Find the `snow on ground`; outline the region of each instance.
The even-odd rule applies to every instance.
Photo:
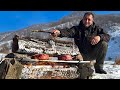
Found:
[[[0,54],[0,61],[8,54],[1,53]]]
[[[107,71],[107,74],[102,74],[94,73],[92,79],[120,79],[120,65],[114,65],[114,61],[105,61],[104,66],[104,70]]]

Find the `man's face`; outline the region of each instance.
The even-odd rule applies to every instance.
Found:
[[[84,27],[88,27],[93,24],[93,16],[91,15],[87,15],[83,17],[83,24],[86,26]]]

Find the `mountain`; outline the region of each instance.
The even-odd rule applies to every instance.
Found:
[[[10,32],[0,33],[0,41],[4,41],[11,40],[14,34],[20,34],[18,35],[28,37],[39,38],[49,38],[49,34],[45,33],[34,33],[30,31],[35,30],[47,30],[51,31],[52,29],[59,28],[63,28],[67,27],[69,28],[73,26],[74,25],[78,25],[80,20],[82,19],[82,17],[86,11],[75,11],[71,12],[68,16],[65,16],[58,21],[57,22],[53,22],[44,24],[37,24],[27,27],[24,28],[13,32]],[[105,29],[107,28],[108,31],[110,26],[111,27],[115,25],[115,24],[119,24],[120,22],[120,15],[118,14],[113,14],[103,15],[99,15],[95,14],[95,20],[96,24],[98,24]]]

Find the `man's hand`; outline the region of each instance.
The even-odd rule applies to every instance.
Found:
[[[97,44],[100,40],[100,36],[96,36],[92,38],[91,43],[93,45]]]
[[[58,37],[60,35],[60,31],[55,29],[55,30],[52,31],[51,35],[54,37]]]

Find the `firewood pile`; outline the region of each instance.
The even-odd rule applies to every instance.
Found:
[[[56,53],[60,55],[61,54],[71,54],[72,56],[73,53],[78,54],[79,52],[78,48],[75,48],[74,46],[70,47],[66,47],[70,45],[69,44],[71,45],[71,43],[63,44],[64,43],[60,44],[56,43],[58,42],[51,41],[55,43],[53,44],[49,43],[50,41],[47,42],[36,40],[33,39],[28,41],[28,40],[21,39],[20,41],[19,39],[19,48],[20,50],[24,50],[26,52],[31,53],[29,52],[34,52],[40,54],[40,53],[55,54]]]
[[[62,59],[63,60],[58,60],[60,59],[57,57],[49,57],[49,60],[47,56],[47,60],[44,58],[46,57],[39,59],[40,55],[36,54],[37,58],[35,57],[35,59],[31,59],[34,57],[30,58],[32,57],[25,57],[19,60],[19,61],[23,66],[24,64],[24,68],[22,69],[21,78],[22,79],[74,79],[79,78],[86,79],[90,76],[92,76],[93,70],[92,71],[91,66],[89,61],[87,62],[88,61],[83,61],[83,64],[81,60],[80,62],[80,64],[78,60],[70,59],[69,60],[70,56],[67,60],[64,55],[64,58],[59,58]],[[43,57],[42,54],[41,56]],[[36,55],[32,55],[34,56]]]
[[[74,79],[79,77],[79,73],[77,72],[77,68],[71,68],[73,67],[69,68],[64,68],[61,66],[57,66],[53,68],[53,67],[49,65],[43,66],[45,65],[41,66],[43,65],[39,66],[24,66],[23,70],[22,71],[21,78],[24,79]]]
[[[21,77],[23,79],[57,79],[70,79],[81,78],[85,79],[92,75],[93,71],[91,68],[91,67],[90,63],[79,63],[81,64],[75,63],[66,63],[66,62],[80,60],[81,58],[78,59],[77,56],[79,53],[78,49],[73,46],[71,49],[71,47],[67,47],[65,46],[69,46],[69,42],[68,45],[62,44],[58,44],[55,42],[51,44],[50,44],[47,42],[45,42],[33,39],[25,41],[24,39],[20,40],[19,39],[19,43],[20,49],[24,51],[24,54],[21,55],[25,55],[25,53],[27,57],[24,56],[20,62],[24,65],[24,69],[22,70]],[[31,53],[35,53],[32,55],[27,55]],[[60,60],[65,61],[65,62],[60,62],[58,61],[62,61]],[[62,57],[61,57],[62,55],[67,55]],[[55,62],[51,62],[52,60],[54,61],[55,59]],[[75,55],[72,54],[75,52]],[[73,56],[77,55],[76,56],[76,57]],[[40,56],[41,54],[41,58]],[[71,43],[70,44],[71,46]],[[48,61],[45,61],[46,60]],[[85,73],[86,72],[88,73]],[[84,73],[86,74],[83,74]]]
[[[52,47],[48,47],[49,45],[49,44],[45,42],[46,43],[36,40],[31,40],[33,41],[27,40],[19,40],[19,49],[15,54],[14,52],[14,57],[11,57],[10,55],[6,55],[8,56],[7,59],[12,58],[13,58],[17,61],[23,65],[23,69],[21,71],[21,75],[20,79],[75,79],[77,78],[82,79],[86,79],[92,76],[93,70],[91,67],[90,61],[81,61],[80,57],[78,60],[78,53],[77,49],[63,46],[60,46],[52,45]],[[72,50],[74,49],[76,53],[73,56],[74,51]],[[52,50],[49,52],[47,51]],[[36,42],[33,42],[34,41]]]
[[[26,59],[24,55],[24,58],[20,59],[19,62],[24,66],[23,70],[22,68],[21,79],[73,79],[78,78],[80,74],[78,70],[78,67],[76,65],[63,62],[58,62],[62,60],[58,60],[57,57],[48,57],[48,55],[44,54],[43,55],[39,54],[36,55],[36,54],[28,58],[27,56]],[[51,59],[56,59],[54,60]],[[18,55],[17,53],[16,55]]]

